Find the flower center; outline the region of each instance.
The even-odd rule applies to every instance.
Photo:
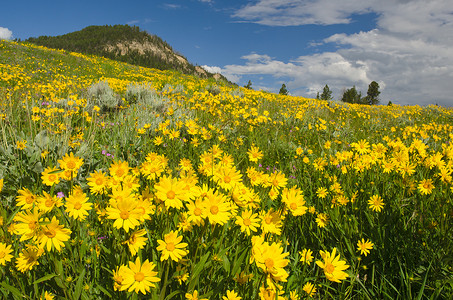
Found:
[[[174,243],[170,243],[172,242],[166,244],[166,249],[169,251],[173,251],[175,250],[175,246]]]
[[[78,210],[81,209],[82,205],[80,202],[76,202],[74,205],[74,209]]]
[[[53,206],[54,203],[52,199],[47,199],[45,203],[46,207],[50,207]]]
[[[70,170],[75,169],[76,166],[74,162],[73,161],[69,161],[71,162],[68,162],[66,166],[67,166],[67,169],[72,169]]]
[[[327,263],[325,267],[325,271],[328,273],[332,274],[334,272],[335,268],[335,266],[333,264],[329,263]]]
[[[36,228],[37,222],[35,221],[33,221],[29,223],[28,226],[30,230],[34,230]]]
[[[231,178],[230,177],[226,175],[225,177],[224,175],[224,182],[227,183],[231,182]]]
[[[279,183],[277,179],[274,179],[272,182],[273,185],[277,187],[278,185],[279,187]]]
[[[122,177],[124,173],[124,170],[120,169],[117,169],[115,173],[117,177]]]
[[[200,208],[196,207],[194,211],[194,215],[196,216],[200,216],[202,212],[202,210]]]
[[[140,281],[144,280],[144,276],[145,277],[143,272],[139,272],[135,274],[134,277],[135,281],[142,282]]]
[[[271,224],[272,222],[272,217],[269,216],[265,218],[265,223],[267,224]]]
[[[167,192],[167,195],[166,193],[167,198],[171,200],[175,198],[175,192],[171,190]]]
[[[251,220],[248,218],[247,218],[243,220],[244,225],[246,226],[250,226],[251,224]]]
[[[296,210],[297,208],[297,204],[293,202],[293,203],[290,204],[290,206],[291,210]]]
[[[123,220],[125,220],[129,218],[129,212],[127,211],[121,211],[120,216]]]
[[[265,265],[267,269],[272,269],[274,266],[274,262],[272,258],[267,258],[265,261]]]
[[[34,202],[35,198],[31,196],[28,196],[25,201],[26,201],[27,204],[30,204]]]
[[[95,182],[96,184],[97,185],[102,185],[103,183],[104,182],[102,178],[98,178],[98,180],[97,178]]]
[[[56,236],[56,231],[53,229],[47,229],[49,230],[44,230],[44,236],[45,234],[48,238],[52,238]]]
[[[219,210],[218,206],[213,206],[210,208],[210,212],[213,214],[217,214],[219,211]]]
[[[53,182],[57,180],[58,179],[56,175],[52,174],[50,175],[49,176],[49,181]]]

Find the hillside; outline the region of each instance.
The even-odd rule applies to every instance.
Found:
[[[69,51],[100,56],[129,63],[135,65],[165,70],[170,69],[179,71],[185,74],[194,75],[203,78],[211,78],[226,80],[222,75],[210,73],[198,66],[193,65],[183,56],[174,51],[171,46],[156,35],[152,35],[136,26],[122,25],[107,25],[103,26],[90,26],[78,31],[58,36],[48,36],[32,37],[26,40],[26,41],[34,44],[56,49],[63,49]]]
[[[0,41],[0,270],[0,293],[2,299],[136,299],[230,298],[265,299],[453,299],[453,108],[409,106],[360,105],[275,94],[238,87],[211,78],[205,79],[175,71],[140,67],[102,57],[52,49],[28,43]]]

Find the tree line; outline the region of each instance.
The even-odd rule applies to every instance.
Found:
[[[340,100],[344,102],[351,103],[360,104],[377,105],[380,101],[379,97],[380,93],[379,88],[379,84],[375,81],[373,81],[369,84],[366,96],[362,96],[362,92],[357,90],[355,86],[349,89],[344,90],[342,96]],[[333,100],[332,92],[326,83],[320,96],[318,91],[316,99],[329,100]]]

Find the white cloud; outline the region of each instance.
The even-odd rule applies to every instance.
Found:
[[[200,67],[202,67],[202,68],[211,73],[219,73],[223,70],[219,67],[215,66],[210,66],[204,65]]]
[[[164,3],[163,6],[166,9],[170,9],[172,10],[177,9],[181,9],[182,7],[182,6],[178,4]]]
[[[314,0],[261,0],[256,3],[247,5],[235,12],[234,17],[264,25],[279,26],[293,26],[309,24],[320,24],[324,25],[335,24],[345,24],[351,22],[350,15],[369,12],[371,5],[376,1],[370,0],[344,0],[340,1],[324,0],[312,1]]]
[[[0,40],[2,39],[9,40],[13,38],[13,33],[8,28],[0,27]]]
[[[335,52],[329,52],[301,56],[294,61],[286,62],[275,60],[265,56],[248,55],[243,58],[247,60],[244,65],[235,65],[225,66],[223,71],[232,74],[268,74],[278,78],[283,74],[291,79],[288,87],[311,94],[327,83],[335,92],[355,85],[365,93],[369,82],[376,79],[380,84],[382,93],[381,98],[384,103],[390,100],[395,103],[406,104],[416,103],[421,104],[437,103],[448,106],[453,106],[453,50],[453,7],[450,0],[384,0],[380,1],[360,0],[333,1],[327,0],[261,0],[237,10],[233,16],[240,19],[265,25],[278,26],[313,24],[343,24],[351,21],[352,14],[374,13],[378,16],[376,29],[352,34],[338,33],[324,39],[323,43],[331,43],[340,48]]]

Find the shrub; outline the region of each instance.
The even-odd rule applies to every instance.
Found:
[[[107,81],[100,81],[90,86],[87,90],[87,109],[92,110],[95,105],[101,108],[102,112],[112,111],[114,109],[122,105],[122,101],[119,95],[114,92],[109,86]]]

